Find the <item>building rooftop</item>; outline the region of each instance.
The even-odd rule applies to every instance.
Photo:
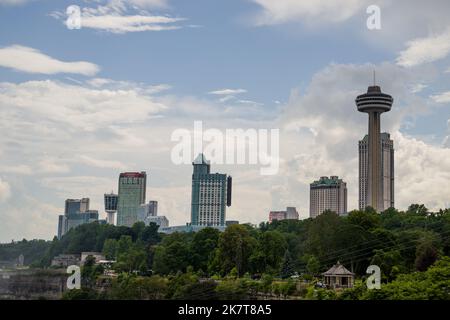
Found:
[[[142,178],[146,176],[146,172],[144,171],[140,172],[128,172],[120,173],[120,177],[129,177],[129,178],[133,177]]]
[[[194,165],[205,164],[209,165],[210,163],[211,162],[207,160],[203,153],[200,153],[195,159],[193,163]]]
[[[338,261],[338,262],[327,271],[322,274],[322,275],[326,276],[343,275],[354,275],[354,273],[353,273],[347,269]]]
[[[337,185],[344,182],[343,181],[343,180],[338,178],[338,176],[331,176],[330,178],[326,176],[322,176],[319,180],[317,180],[310,184],[314,187],[321,186],[328,186]]]

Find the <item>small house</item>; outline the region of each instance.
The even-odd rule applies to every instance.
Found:
[[[339,261],[327,271],[322,274],[324,278],[323,280],[325,285],[329,288],[335,289],[338,288],[352,288],[354,283],[354,273],[346,269]]]

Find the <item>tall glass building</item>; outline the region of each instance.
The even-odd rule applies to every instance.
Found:
[[[117,226],[126,226],[130,227],[138,221],[138,212],[141,205],[145,203],[146,191],[146,179],[147,177],[146,172],[126,172],[120,174],[119,179],[117,213]]]
[[[89,198],[83,198],[81,199],[66,199],[65,204],[65,208],[64,215],[60,215],[58,218],[58,235],[57,235],[59,239],[71,229],[83,224],[98,221],[99,215],[97,210],[89,210],[89,205],[90,201]]]
[[[231,205],[231,189],[232,179],[225,174],[215,173],[210,173],[210,163],[203,154],[199,154],[193,163],[192,187],[191,202],[191,224],[195,226],[225,226],[226,207]]]

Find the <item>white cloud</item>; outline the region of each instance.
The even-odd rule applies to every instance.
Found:
[[[236,94],[245,93],[248,91],[244,89],[230,89],[226,88],[228,89],[222,89],[209,92],[209,94],[220,95],[232,95]]]
[[[262,9],[255,19],[255,23],[259,25],[274,24],[299,21],[311,23],[332,23],[341,22],[347,20],[359,12],[365,12],[365,9],[370,1],[352,0],[339,0],[335,1],[321,0],[312,1],[306,0],[249,0],[259,5]]]
[[[112,0],[110,1],[96,1],[104,4],[96,7],[83,7],[81,10],[81,28],[90,28],[102,31],[120,34],[131,32],[156,31],[171,30],[179,29],[182,27],[176,23],[186,20],[185,18],[175,17],[171,17],[167,15],[154,15],[142,9],[156,7],[163,8],[167,8],[167,1],[159,0],[136,0],[132,1]],[[66,20],[66,15],[62,12],[55,11],[49,15],[59,20]]]
[[[0,48],[0,66],[14,69],[20,71],[30,73],[52,74],[61,73],[72,73],[90,76],[94,75],[99,71],[99,67],[96,65],[85,61],[69,62],[60,61],[42,53],[39,50],[28,47],[17,45],[12,45],[12,46]]]
[[[432,95],[431,98],[437,103],[449,103],[450,101],[450,91],[448,91],[436,95]]]
[[[0,202],[3,202],[10,198],[11,194],[11,191],[9,183],[6,181],[4,181],[0,176]]]
[[[30,2],[34,0],[0,0],[0,5],[9,5],[13,6],[14,5],[20,5]]]
[[[123,90],[134,90],[140,93],[150,95],[162,92],[171,89],[171,85],[165,84],[147,85],[143,83],[139,83],[127,81],[119,81],[110,79],[102,78],[94,78],[86,81],[86,83],[95,88],[109,89],[114,90],[122,89]]]
[[[27,165],[20,164],[18,165],[1,165],[0,168],[0,172],[2,172],[6,174],[16,174],[27,175],[31,175],[33,172],[31,167]]]
[[[102,30],[114,33],[140,32],[145,31],[158,31],[179,29],[181,27],[173,24],[173,23],[184,20],[180,18],[173,18],[162,16],[156,16],[130,15],[126,16],[108,15],[99,16],[86,14],[82,16],[82,27]]]
[[[9,203],[3,208],[1,217],[0,229],[1,241],[22,240],[23,238],[30,239],[46,239],[51,240],[57,232],[57,224],[54,222],[57,221],[58,217],[64,210],[63,206],[58,207],[51,204],[47,203],[40,198],[36,198],[29,196],[26,193],[19,196],[20,201],[20,205],[17,203]]]
[[[44,158],[37,162],[38,172],[41,173],[66,173],[70,171],[70,167],[69,166],[58,159],[47,157]]]
[[[9,107],[15,107],[14,113],[25,112],[28,119],[37,118],[41,119],[41,124],[51,122],[64,126],[66,130],[77,128],[89,131],[107,125],[120,124],[146,120],[153,114],[165,109],[164,105],[156,102],[149,96],[140,93],[141,89],[119,89],[115,90],[105,89],[92,89],[76,85],[48,80],[44,81],[30,81],[17,84],[9,83],[0,83],[0,104]]]
[[[143,8],[166,8],[168,5],[169,0],[129,0],[128,2],[136,6]]]
[[[91,166],[101,168],[126,169],[126,165],[119,161],[111,160],[107,160],[97,159],[87,155],[80,155],[79,158],[81,163]]]
[[[435,61],[446,57],[450,52],[450,28],[440,34],[434,34],[427,37],[415,39],[407,42],[407,48],[400,53],[397,59],[397,64],[406,67],[410,67]]]
[[[420,83],[416,84],[413,84],[411,87],[411,92],[414,93],[418,93],[422,91],[424,89],[428,87],[428,85]]]

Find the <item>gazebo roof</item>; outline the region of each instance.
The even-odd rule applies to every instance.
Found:
[[[355,274],[353,273],[347,269],[338,261],[338,262],[327,271],[322,274],[322,275],[327,276],[346,275],[352,276]]]

